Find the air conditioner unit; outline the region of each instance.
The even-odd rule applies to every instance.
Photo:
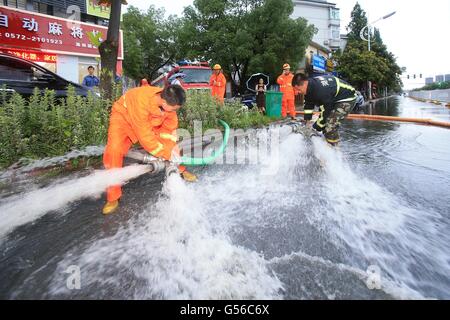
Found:
[[[330,40],[326,40],[323,42],[325,43],[323,44],[328,46],[330,42],[328,41]]]

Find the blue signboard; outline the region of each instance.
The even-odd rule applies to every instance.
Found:
[[[314,53],[312,60],[313,67],[315,71],[319,71],[324,72],[326,71],[326,58],[325,58],[322,56],[315,54]]]

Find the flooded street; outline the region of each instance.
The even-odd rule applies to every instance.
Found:
[[[33,185],[19,195],[1,195],[0,201],[0,299],[324,299],[365,299],[450,298],[450,203],[447,198],[450,187],[450,130],[406,123],[347,120],[342,127],[342,142],[337,150],[329,148],[321,139],[291,133],[281,144],[276,174],[266,174],[264,165],[216,165],[192,169],[200,178],[198,183],[187,184],[177,177],[171,177],[142,175],[142,166],[131,167],[117,179],[137,177],[125,185],[120,209],[110,217],[100,214],[105,197],[92,186],[102,189],[105,177],[98,175],[90,180],[82,180],[74,174],[44,187]],[[364,109],[363,113],[408,117],[420,117],[450,122],[450,109],[401,97],[395,97]],[[73,267],[80,272],[80,289],[71,289],[66,285]]]

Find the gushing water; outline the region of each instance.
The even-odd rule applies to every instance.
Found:
[[[4,203],[0,205],[0,239],[19,226],[32,222],[41,217],[48,212],[60,209],[70,203],[85,198],[99,196],[110,185],[122,184],[130,180],[148,172],[150,170],[149,166],[139,165],[134,165],[121,169],[116,169],[108,171],[97,171],[89,176],[40,189],[32,191],[28,193],[10,198]]]
[[[324,165],[327,177],[325,188],[325,195],[329,202],[318,214],[311,214],[311,219],[314,223],[325,224],[333,237],[344,241],[347,246],[351,247],[354,253],[352,263],[363,269],[369,265],[374,265],[380,267],[384,278],[398,286],[397,292],[400,296],[421,297],[416,291],[428,286],[437,279],[441,278],[442,282],[433,283],[433,291],[440,296],[448,295],[449,255],[448,245],[450,241],[449,233],[441,233],[438,226],[445,224],[444,217],[439,213],[427,208],[414,208],[404,201],[381,186],[363,177],[359,177],[350,168],[342,153],[328,146],[322,141],[318,139],[313,139],[314,152]]]
[[[200,202],[193,189],[186,186],[179,176],[171,176],[166,182],[158,203],[149,203],[142,213],[111,238],[98,241],[79,257],[69,257],[59,266],[62,271],[70,265],[79,265],[85,275],[83,287],[106,287],[109,283],[111,291],[120,290],[120,296],[138,299],[156,298],[163,299],[278,299],[282,285],[275,275],[268,271],[265,260],[256,253],[231,243],[226,234],[216,230],[207,216],[209,203]],[[62,279],[56,279],[51,294],[57,296],[67,294],[67,289],[60,286]],[[110,297],[112,293],[105,294],[98,292],[99,297]]]

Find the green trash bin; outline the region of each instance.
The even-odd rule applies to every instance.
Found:
[[[268,91],[265,93],[266,105],[266,115],[270,117],[281,117],[281,110],[282,98],[283,94],[282,92],[274,91]]]

